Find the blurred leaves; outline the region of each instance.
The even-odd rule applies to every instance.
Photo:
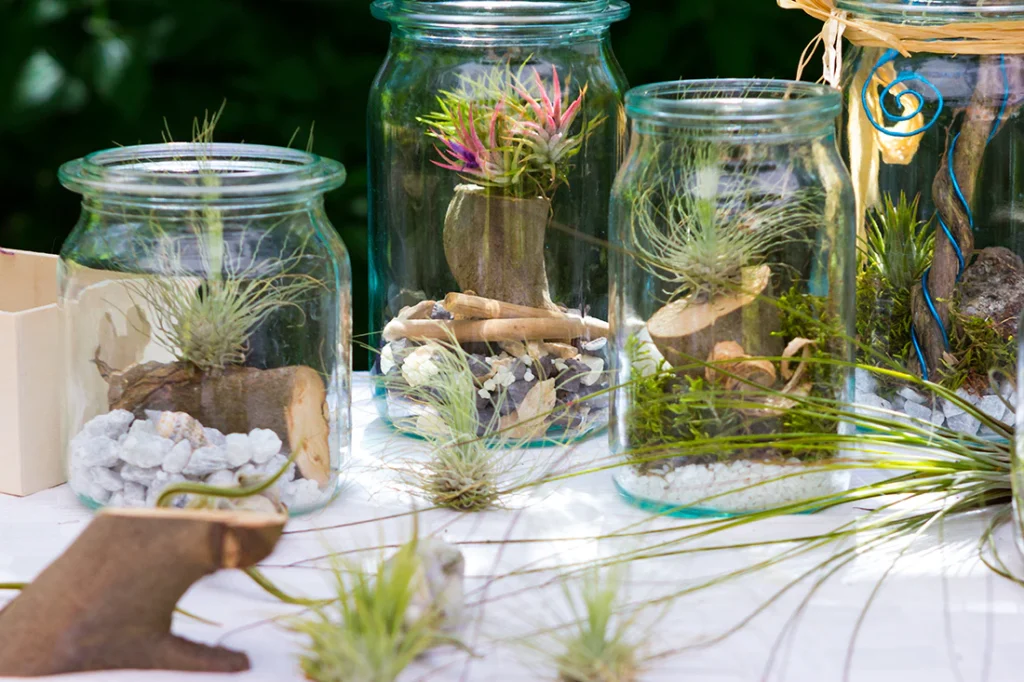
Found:
[[[327,198],[327,210],[352,254],[356,334],[366,331],[366,301],[365,98],[388,46],[388,26],[371,18],[367,0],[0,0],[0,175],[7,198],[0,209],[0,245],[55,253],[77,219],[79,198],[58,186],[54,175],[60,163],[108,145],[159,141],[165,117],[176,139],[188,139],[192,118],[228,100],[218,132],[218,140],[286,144],[296,129],[303,129],[296,140],[304,141],[311,123],[316,122],[316,152],[344,161],[350,172],[347,185]],[[632,17],[612,30],[615,50],[632,84],[683,77],[744,76],[792,77],[800,51],[819,27],[798,13],[779,10],[771,0],[734,0],[729,3],[693,0],[635,0]]]

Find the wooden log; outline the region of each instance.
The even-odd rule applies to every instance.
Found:
[[[665,358],[674,366],[694,365],[705,362],[712,353],[716,344],[725,341],[737,342],[749,356],[779,357],[782,349],[782,340],[771,335],[780,329],[779,311],[775,303],[767,298],[770,294],[771,271],[768,265],[744,269],[741,286],[737,292],[702,301],[689,298],[681,299],[664,306],[649,319],[647,327],[654,343]],[[695,366],[689,373],[698,376],[704,373],[703,368]]]
[[[201,510],[111,509],[101,511],[76,541],[0,613],[0,675],[35,676],[113,669],[158,669],[199,672],[236,672],[249,669],[247,655],[223,648],[201,645],[170,634],[172,614],[180,598],[197,580],[222,568],[251,567],[268,556],[277,542],[287,519],[286,515]]]
[[[226,433],[246,433],[256,428],[270,429],[276,433],[292,452],[298,452],[295,463],[303,476],[316,481],[322,486],[330,480],[329,424],[325,385],[318,372],[304,365],[265,370],[247,367],[228,367],[218,376],[201,373],[187,363],[153,363],[134,366],[123,372],[106,371],[110,385],[108,397],[110,409],[123,409],[133,412],[139,418],[145,418],[145,409],[188,413],[206,426]]]
[[[402,308],[397,317],[404,320],[425,319],[429,319],[436,302],[432,300],[425,300],[413,305]]]
[[[460,293],[449,293],[444,300],[443,305],[446,310],[454,315],[469,319],[519,319],[544,318],[561,319],[567,317],[565,313],[555,310],[523,306],[487,298]]]
[[[479,342],[497,343],[504,341],[533,341],[607,337],[609,333],[608,323],[592,317],[566,317],[562,319],[546,318],[496,320],[417,320],[413,321],[393,320],[383,330],[383,338],[388,342],[404,338],[419,340],[448,340],[454,338],[458,343]]]
[[[459,185],[446,213],[443,235],[444,250],[451,272],[462,291],[472,290],[481,296],[523,306],[556,310],[556,306],[551,302],[545,266],[545,234],[551,211],[550,200],[542,197],[524,198],[493,196],[482,187],[474,185]]]

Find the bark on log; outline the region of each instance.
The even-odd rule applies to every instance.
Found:
[[[323,485],[330,479],[329,422],[325,385],[318,373],[310,367],[296,366],[265,370],[247,367],[229,367],[219,376],[203,374],[187,363],[148,363],[134,366],[123,372],[107,372],[110,383],[108,398],[110,409],[125,409],[144,419],[146,409],[188,413],[206,426],[226,433],[247,433],[256,427],[273,430],[289,448],[289,452],[298,452],[295,463],[303,476]]]
[[[562,340],[566,339],[607,337],[609,333],[608,323],[595,318],[564,317],[560,319],[548,318],[493,320],[414,320],[410,321],[394,320],[387,324],[383,332],[383,339],[389,342],[404,338],[416,340],[447,340],[454,338],[458,343],[482,342]]]
[[[647,327],[653,341],[663,356],[674,366],[694,365],[687,373],[697,376],[704,375],[704,366],[696,366],[706,361],[718,343],[728,341],[738,343],[749,356],[779,357],[782,350],[782,340],[771,333],[780,329],[779,311],[775,303],[767,298],[771,295],[771,270],[768,264],[754,268],[744,268],[741,290],[734,294],[720,295],[706,301],[695,301],[689,298],[678,300],[663,307],[650,318]]]
[[[515,319],[544,318],[561,319],[567,315],[561,311],[523,306],[487,298],[459,293],[450,293],[444,298],[443,307],[451,314],[470,319]]]
[[[953,169],[961,192],[968,205],[972,203],[985,150],[991,132],[998,123],[1004,97],[1002,72],[999,57],[980,57],[978,80],[970,102],[963,115],[958,137],[948,130],[946,148],[932,187],[936,212],[943,220],[955,238],[966,262],[970,262],[974,247],[974,238],[967,212],[960,201],[949,172],[949,147],[955,142]],[[960,267],[954,247],[940,230],[936,239],[933,263],[929,271],[927,282],[933,304],[941,322],[942,330],[927,305],[920,282],[912,291],[912,316],[915,329],[933,380],[941,378],[947,365],[944,360],[945,348],[942,329],[950,329],[950,307]],[[910,365],[913,372],[922,373],[915,357]]]
[[[519,305],[557,311],[557,307],[551,302],[545,264],[545,236],[551,210],[550,200],[543,198],[528,199],[492,196],[483,188],[475,185],[459,185],[446,213],[443,235],[445,255],[454,278],[463,291],[473,291],[481,296]]]
[[[112,669],[158,669],[200,672],[236,672],[249,669],[247,655],[223,648],[201,645],[170,634],[172,614],[180,598],[197,580],[222,568],[251,567],[269,555],[278,540],[287,519],[286,515],[209,511],[108,509],[100,512],[79,538],[0,613],[0,675],[37,676]]]

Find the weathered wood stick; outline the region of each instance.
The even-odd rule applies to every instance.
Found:
[[[472,319],[521,319],[540,318],[563,319],[568,316],[560,311],[524,306],[462,293],[448,293],[443,304],[446,310],[454,315]]]
[[[607,322],[594,318],[563,317],[562,319],[542,318],[445,321],[441,320],[393,320],[384,328],[383,337],[387,342],[404,338],[413,339],[446,340],[453,338],[460,343],[472,342],[537,341],[552,339],[566,339],[608,337],[609,327]]]
[[[201,645],[170,634],[172,614],[180,598],[197,580],[222,568],[250,567],[270,555],[287,521],[287,515],[202,510],[110,509],[101,511],[76,541],[0,613],[0,675],[37,676],[112,669],[156,669],[203,672],[236,672],[249,669],[247,655],[223,648]]]

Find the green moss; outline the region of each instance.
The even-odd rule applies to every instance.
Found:
[[[942,385],[954,389],[964,386],[979,391],[987,389],[989,385],[989,370],[999,370],[1012,376],[1017,360],[1017,344],[1014,336],[1004,337],[992,321],[959,313],[959,305],[953,305],[951,309],[952,322],[950,337],[950,351],[956,362],[943,377]]]

